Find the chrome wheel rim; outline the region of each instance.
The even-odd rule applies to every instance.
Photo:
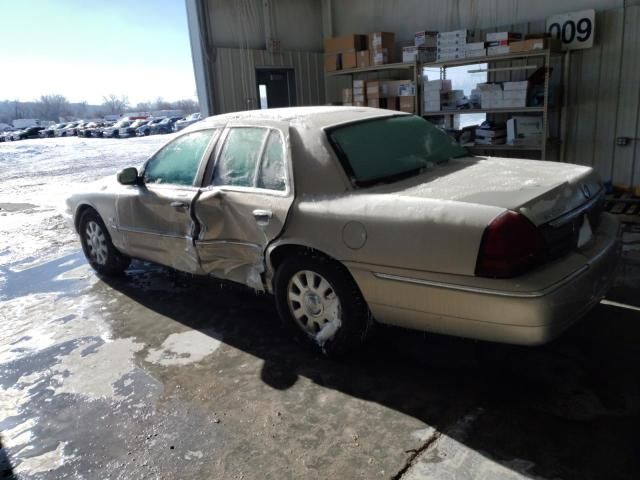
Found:
[[[298,325],[306,334],[313,338],[321,345],[333,337],[341,325],[342,315],[341,303],[333,287],[321,274],[308,270],[301,270],[292,276],[288,284],[287,293],[287,299],[291,314]]]
[[[101,266],[106,264],[108,253],[107,244],[105,235],[101,227],[94,221],[89,221],[86,226],[85,237],[91,259]]]

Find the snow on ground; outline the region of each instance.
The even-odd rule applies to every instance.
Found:
[[[27,140],[0,144],[0,267],[22,269],[37,258],[38,263],[51,259],[51,255],[58,255],[77,248],[75,233],[68,226],[63,217],[64,200],[77,186],[110,175],[127,166],[139,166],[156,150],[170,139],[171,134],[145,137],[124,139],[85,139],[77,137]],[[2,268],[0,268],[0,288],[3,282]]]

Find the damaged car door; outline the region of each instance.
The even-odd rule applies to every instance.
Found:
[[[194,223],[191,213],[192,203],[197,194],[202,177],[202,160],[207,157],[215,140],[217,130],[211,129],[188,133],[177,138],[158,151],[146,162],[138,184],[126,186],[117,199],[118,229],[123,232],[127,253],[132,256],[147,259],[185,271],[196,272],[198,267],[197,255],[193,250],[192,238],[194,229]]]
[[[288,211],[293,201],[293,191],[291,165],[288,137],[288,126],[234,126],[227,129],[221,141],[204,184],[205,188],[196,201],[195,212],[201,229],[196,245],[201,267],[208,274],[242,283],[259,290],[263,289],[261,274],[264,270],[264,253],[267,245],[279,235],[284,225]]]

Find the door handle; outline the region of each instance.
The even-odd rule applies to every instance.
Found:
[[[171,202],[170,206],[176,209],[187,209],[189,208],[189,204],[185,202],[179,201],[178,201]]]
[[[252,212],[254,217],[256,221],[259,226],[266,226],[269,222],[273,215],[271,210],[267,210],[257,209]]]

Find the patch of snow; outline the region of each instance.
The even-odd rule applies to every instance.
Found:
[[[200,361],[217,350],[221,346],[221,341],[205,333],[195,330],[172,334],[167,337],[159,348],[150,349],[146,357],[146,361],[152,363],[165,366],[186,365]]]

